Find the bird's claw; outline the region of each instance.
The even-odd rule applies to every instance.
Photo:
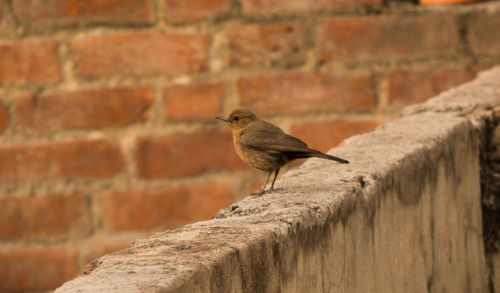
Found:
[[[264,190],[260,190],[260,191],[248,194],[251,196],[260,196],[264,195],[267,191]]]

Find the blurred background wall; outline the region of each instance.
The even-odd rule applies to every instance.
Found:
[[[155,231],[209,218],[217,211],[258,188],[266,176],[245,166],[234,153],[230,132],[214,116],[228,113],[235,107],[247,107],[309,143],[311,147],[326,151],[351,135],[363,132],[396,117],[403,106],[425,100],[442,91],[472,79],[478,71],[500,62],[500,1],[454,6],[424,7],[412,2],[372,0],[106,0],[0,0],[0,291],[40,291],[52,289],[79,273],[86,264],[102,254],[127,246],[134,239]]]

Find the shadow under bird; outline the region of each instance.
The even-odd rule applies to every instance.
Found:
[[[287,134],[280,128],[270,123],[260,119],[252,112],[247,109],[235,109],[228,117],[218,116],[214,118],[225,121],[230,127],[232,131],[234,144],[237,153],[242,160],[258,170],[267,171],[268,175],[266,181],[262,187],[260,193],[264,193],[267,184],[272,173],[274,172],[274,178],[272,182],[270,190],[274,190],[274,184],[280,168],[286,164],[296,159],[314,157],[336,161],[345,164],[349,163],[347,160],[323,153],[319,151],[308,148],[307,144],[297,138]]]

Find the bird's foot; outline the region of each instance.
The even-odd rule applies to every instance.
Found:
[[[264,190],[260,190],[260,191],[248,194],[251,196],[261,196],[263,195],[268,191]]]

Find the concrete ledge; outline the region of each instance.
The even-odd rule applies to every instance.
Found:
[[[330,151],[353,162],[348,165],[339,165],[326,160],[310,159],[299,168],[284,175],[277,183],[277,191],[260,197],[248,197],[217,214],[214,219],[159,233],[137,241],[129,248],[103,257],[91,264],[88,273],[65,284],[55,292],[342,292],[488,292],[488,285],[483,244],[480,193],[480,137],[484,127],[482,122],[492,109],[500,104],[500,67],[496,67],[472,82],[447,92],[425,104],[406,109],[406,116],[397,121],[386,124],[369,133],[351,138],[344,147]]]

